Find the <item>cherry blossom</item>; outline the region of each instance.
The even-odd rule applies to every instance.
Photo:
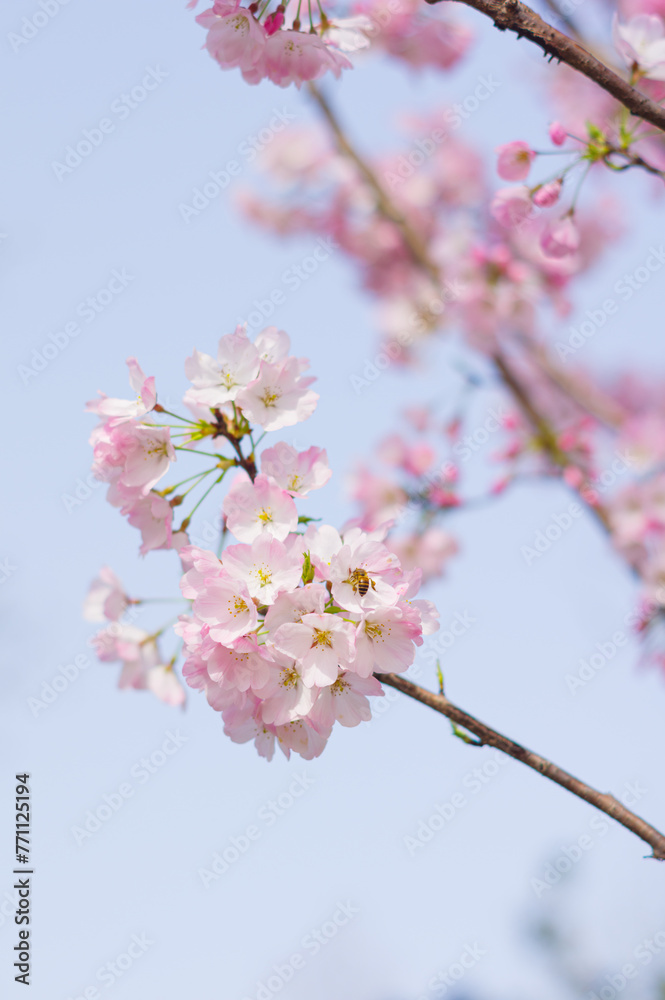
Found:
[[[248,637],[243,641],[235,643],[232,648],[222,644],[215,645],[207,660],[207,670],[210,678],[219,684],[223,682],[241,692],[249,690],[258,691],[268,685],[270,674],[270,663],[260,650],[255,640]],[[215,638],[211,631],[211,637]]]
[[[306,717],[313,706],[318,695],[318,688],[305,684],[301,665],[285,656],[281,662],[273,662],[268,677],[262,689],[257,693],[260,697],[260,711],[263,722],[278,726]]]
[[[114,422],[121,422],[131,419],[141,417],[152,410],[156,402],[155,381],[154,376],[146,377],[136,359],[130,356],[126,362],[129,369],[129,377],[130,385],[137,395],[135,401],[111,398],[100,392],[101,400],[88,402],[86,408],[89,412],[93,412],[104,418],[115,418]]]
[[[523,180],[527,177],[536,154],[527,143],[520,141],[514,141],[497,147],[496,151],[498,155],[497,166],[497,172],[502,179],[510,181]]]
[[[236,401],[250,421],[268,431],[275,431],[295,424],[309,417],[315,409],[319,396],[309,388],[312,379],[302,377],[299,362],[294,358],[287,358],[284,362],[270,363],[262,360],[258,377],[237,394]]]
[[[369,677],[374,670],[385,672],[400,671],[412,663],[415,657],[415,649],[414,642],[422,643],[421,635],[422,631],[418,613],[409,616],[409,609],[403,606],[394,606],[375,610],[364,614],[356,630],[356,659],[352,668],[362,677]]]
[[[280,594],[268,609],[265,618],[265,626],[272,635],[285,623],[301,622],[304,615],[312,613],[322,613],[327,603],[328,594],[325,588],[319,584],[308,584],[288,593]]]
[[[165,548],[178,547],[173,545],[174,535],[172,529],[173,509],[167,500],[158,494],[152,492],[145,496],[139,496],[123,507],[123,511],[128,517],[129,524],[140,530],[142,539],[141,554],[145,555],[150,551]]]
[[[312,490],[319,489],[327,483],[332,475],[332,470],[329,468],[326,451],[314,446],[303,452],[299,452],[285,442],[280,442],[276,445],[263,451],[261,455],[261,467],[264,474],[283,490],[298,498],[308,495]]]
[[[185,372],[194,387],[185,394],[184,403],[194,407],[202,406],[212,409],[233,401],[241,388],[244,388],[258,376],[260,358],[256,346],[250,342],[243,327],[239,326],[233,334],[222,337],[219,342],[216,360],[204,353],[194,350],[193,355],[185,361]]]
[[[503,226],[510,228],[517,226],[531,216],[533,209],[528,189],[524,186],[501,189],[495,196],[491,204],[491,212],[495,219]]]
[[[292,590],[297,584],[302,572],[302,565],[298,554],[291,553],[283,543],[268,535],[260,535],[251,545],[239,544],[227,547],[223,554],[223,566],[231,576],[246,583],[251,596],[266,604],[271,604],[280,592]]]
[[[245,71],[243,75],[247,82],[255,83],[265,76],[280,87],[286,87],[293,83],[299,88],[304,82],[316,80],[329,71],[337,78],[343,69],[351,68],[352,64],[342,53],[326,43],[315,34],[304,33],[298,30],[284,29],[271,34],[267,39],[261,61],[254,67]]]
[[[93,644],[99,658],[103,662],[122,661],[122,669],[119,680],[119,687],[141,690],[149,690],[161,700],[171,705],[182,705],[185,700],[185,691],[171,665],[165,663],[161,658],[155,638],[143,630],[134,626],[114,622],[111,626],[98,632],[93,638]]]
[[[225,69],[236,67],[247,70],[258,62],[266,46],[266,36],[264,28],[248,10],[236,7],[232,12],[217,14],[214,7],[196,18],[198,22],[209,29],[206,38],[205,46],[212,57]]]
[[[282,624],[273,635],[271,642],[278,651],[298,661],[303,681],[308,686],[324,687],[333,683],[337,678],[339,666],[348,667],[354,657],[355,649],[353,628],[349,623],[342,621],[337,615],[322,613],[309,613],[302,616],[300,622],[286,623]]]
[[[653,80],[665,81],[665,23],[661,17],[648,14],[639,14],[633,17],[626,23],[622,23],[615,13],[613,21],[613,35],[615,47],[629,68],[636,67],[641,74]]]
[[[117,424],[109,422],[93,434],[95,462],[92,469],[99,480],[113,483],[116,489],[117,505],[121,505],[122,498],[129,499],[133,496],[146,496],[161,478],[167,473],[171,463],[176,458],[168,427],[158,427],[147,424],[128,422]]]
[[[298,88],[305,82],[315,80],[329,72],[338,78],[342,70],[353,67],[341,50],[353,51],[369,43],[362,29],[367,26],[367,20],[362,18],[336,23],[324,18],[321,23],[310,31],[300,31],[300,21],[285,17],[285,6],[279,3],[275,10],[268,13],[267,4],[259,14],[257,4],[245,9],[233,0],[223,0],[196,17],[197,22],[207,30],[205,48],[223,69],[239,67],[247,84],[256,84],[266,78],[284,88],[292,83]]]
[[[349,671],[340,671],[338,678],[330,685],[322,689],[308,716],[309,720],[315,728],[326,736],[336,721],[346,727],[353,727],[371,718],[371,706],[367,696],[380,697],[384,694],[381,684],[373,677],[362,677]]]
[[[580,233],[571,216],[567,216],[545,229],[541,238],[541,245],[546,254],[552,257],[559,258],[575,253],[580,247]]]
[[[218,560],[218,570],[212,574],[202,573],[197,569],[191,570],[183,576],[181,583],[182,593],[192,592],[196,595],[193,604],[193,611],[197,620],[208,626],[207,633],[217,643],[228,644],[253,631],[257,625],[257,609],[244,582],[233,579],[222,567]],[[196,576],[196,586],[192,578]]]
[[[83,606],[83,617],[91,622],[112,621],[119,621],[131,601],[127,595],[121,582],[109,567],[102,567],[99,572],[99,576],[91,585]]]

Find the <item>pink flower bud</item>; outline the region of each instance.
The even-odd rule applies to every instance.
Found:
[[[561,124],[557,120],[549,126],[549,136],[554,145],[560,146],[564,144],[567,137],[567,133]]]
[[[284,13],[283,9],[278,8],[275,12],[271,13],[266,19],[264,25],[266,34],[270,36],[274,34],[279,30],[280,30],[284,23]]]
[[[534,191],[533,196],[533,201],[535,205],[542,208],[549,207],[557,202],[563,185],[560,180],[556,180],[543,185]]]

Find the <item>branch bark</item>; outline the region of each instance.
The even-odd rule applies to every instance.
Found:
[[[665,860],[665,836],[647,822],[627,808],[612,795],[598,791],[545,758],[531,751],[483,723],[451,702],[442,694],[435,694],[396,674],[375,673],[375,677],[383,684],[390,686],[440,713],[475,736],[479,745],[491,746],[529,767],[595,807],[636,835],[651,847],[653,859]]]
[[[308,83],[308,91],[319,107],[337,143],[340,152],[353,162],[375,197],[378,212],[397,227],[401,233],[405,243],[415,262],[431,279],[435,287],[439,288],[440,276],[438,267],[431,259],[426,245],[420,235],[395,205],[384,189],[374,170],[368,164],[356,151],[347,138],[326,98],[314,83]]]
[[[514,31],[518,38],[525,37],[541,48],[544,53],[570,66],[590,79],[615,98],[634,115],[665,131],[665,110],[633,87],[578,43],[548,24],[534,11],[519,0],[459,0],[468,6],[491,18],[498,29]],[[443,0],[425,0],[432,5]]]

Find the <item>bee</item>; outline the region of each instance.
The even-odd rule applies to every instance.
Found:
[[[364,569],[358,568],[353,570],[348,581],[351,585],[354,592],[359,594],[364,597],[367,593],[371,584],[373,588],[375,586]]]

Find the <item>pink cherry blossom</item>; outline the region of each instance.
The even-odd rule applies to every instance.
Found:
[[[531,164],[536,154],[526,142],[516,140],[495,148],[498,155],[497,166],[497,172],[502,179],[510,181],[524,180],[528,175]]]
[[[237,395],[236,401],[249,421],[262,427],[267,431],[275,431],[307,419],[313,412],[319,397],[309,387],[312,380],[301,376],[298,360],[291,357],[280,363],[261,362],[259,376]]]
[[[419,68],[429,66],[442,70],[449,70],[462,58],[469,46],[473,37],[469,28],[458,21],[440,14],[435,17],[429,17],[418,0],[401,0],[399,6],[389,0],[356,0],[352,8],[353,12],[363,13],[369,17],[372,29],[366,29],[373,46],[382,48],[394,58],[401,60],[410,67]]]
[[[435,452],[431,445],[425,442],[421,442],[411,446],[407,450],[404,461],[403,466],[406,472],[418,478],[424,475],[432,466],[435,460]]]
[[[245,584],[229,575],[219,564],[219,572],[206,577],[198,585],[193,605],[193,610],[197,620],[208,626],[208,633],[215,642],[228,644],[256,628],[258,619],[256,607]],[[183,591],[193,583],[189,572],[183,579]]]
[[[310,555],[310,560],[316,571],[316,579],[325,580],[329,579],[331,562],[334,556],[341,550],[343,545],[342,538],[334,527],[330,525],[323,525],[317,526],[310,523],[302,539],[302,552],[308,551]]]
[[[350,671],[340,672],[338,678],[330,685],[320,690],[318,698],[308,715],[308,721],[318,730],[327,735],[335,722],[339,722],[343,727],[353,727],[371,718],[371,707],[367,696],[380,697],[384,695],[382,685],[372,676],[364,678]]]
[[[207,668],[210,678],[217,683],[223,682],[243,692],[251,688],[255,692],[267,684],[270,674],[270,662],[261,652],[254,636],[251,641],[248,637],[236,643],[232,649],[219,644],[212,652],[207,661]]]
[[[327,591],[321,584],[309,584],[303,587],[299,587],[291,593],[284,593],[278,596],[267,612],[265,618],[265,626],[271,634],[275,633],[280,626],[285,623],[300,622],[304,615],[311,613],[323,613],[328,597]]]
[[[296,529],[298,522],[298,514],[296,506],[290,494],[270,481],[267,475],[259,474],[253,484],[244,473],[236,478],[223,503],[223,510],[227,520],[228,529],[242,542],[250,543],[260,536],[267,535],[283,541],[291,531]]]
[[[184,598],[194,601],[205,584],[207,579],[213,577],[222,572],[223,567],[220,559],[212,552],[194,545],[188,545],[180,550],[180,557],[184,573],[180,582],[180,588]]]
[[[239,326],[233,334],[222,337],[219,342],[216,361],[209,355],[197,350],[185,361],[185,372],[194,387],[185,394],[184,403],[193,408],[200,406],[208,408],[220,407],[235,399],[240,389],[244,388],[258,376],[260,362],[259,354],[255,345],[250,342],[243,327]]]
[[[261,721],[251,716],[246,718],[224,720],[224,732],[234,743],[245,743],[252,740],[259,755],[269,761],[273,760],[276,741],[276,727],[266,725]]]
[[[178,707],[183,706],[186,700],[185,691],[171,664],[156,664],[148,669],[145,678],[145,689],[151,692],[161,701],[172,707]]]
[[[109,567],[104,567],[99,571],[99,575],[91,585],[83,606],[83,615],[86,620],[94,622],[111,621],[118,621],[130,603],[130,599],[127,595],[121,582]]]
[[[174,537],[172,530],[173,509],[166,499],[153,492],[144,497],[137,497],[122,511],[127,514],[130,525],[140,530],[142,538],[141,554],[146,555],[148,551],[175,547],[173,543]]]
[[[275,728],[275,734],[280,748],[288,759],[292,750],[296,752],[305,760],[313,759],[322,753],[326,745],[326,737],[320,733],[304,719],[300,719]]]
[[[272,637],[271,642],[276,649],[298,662],[303,682],[308,686],[325,686],[335,682],[338,674],[338,665],[348,666],[354,657],[354,629],[349,623],[341,620],[337,615],[322,613],[311,613],[303,616],[299,623],[286,623],[280,626]]]
[[[270,326],[261,330],[257,335],[254,343],[259,355],[260,360],[272,365],[278,364],[286,360],[289,354],[291,344],[289,335],[284,331],[274,326]],[[304,362],[306,368],[309,362]]]
[[[226,547],[222,557],[224,567],[231,576],[246,583],[250,594],[264,604],[271,604],[281,592],[293,590],[297,586],[302,570],[302,559],[298,553],[292,554],[282,542],[269,536],[261,535],[251,545],[241,544]]]
[[[281,29],[284,23],[284,6],[280,4],[276,11],[268,15],[264,23],[266,34],[269,36]]]
[[[641,74],[652,80],[665,81],[665,23],[661,17],[648,14],[638,14],[625,23],[620,22],[616,13],[613,20],[613,40],[616,48],[628,67],[636,66]]]
[[[91,401],[86,406],[86,411],[96,413],[103,418],[115,418],[113,422],[121,422],[135,418],[139,418],[152,410],[156,402],[155,381],[154,376],[146,377],[135,357],[129,357],[126,362],[129,369],[129,379],[131,387],[137,395],[135,401],[111,398],[102,393],[98,393],[102,398],[98,401]]]
[[[343,69],[352,68],[350,61],[340,52],[325,43],[318,35],[288,29],[276,32],[267,38],[261,64],[256,71],[270,79],[279,86],[284,87],[294,83],[298,88],[305,82],[317,79],[329,71],[338,79]],[[251,83],[256,82],[250,68],[245,77]]]
[[[424,580],[441,576],[448,562],[458,551],[458,546],[456,541],[450,533],[433,525],[422,532],[415,532],[411,535],[390,537],[389,546],[398,557],[403,569],[407,570],[416,567],[421,568]]]
[[[490,209],[492,216],[503,226],[510,229],[518,226],[531,216],[533,212],[533,207],[527,186],[517,186],[510,188],[504,188],[497,192],[491,204]]]
[[[185,700],[185,692],[171,666],[164,663],[160,656],[156,640],[148,633],[134,626],[115,623],[99,632],[93,637],[93,644],[100,660],[107,662],[122,661],[122,669],[119,682],[120,689],[128,687],[141,690],[149,690],[162,700],[171,705],[182,705]]]
[[[356,15],[351,17],[343,18],[326,19],[325,24],[316,26],[318,31],[327,43],[344,52],[353,52],[368,48],[370,44],[370,37],[373,30],[372,21],[366,15]]]
[[[232,12],[211,18],[208,11],[197,17],[197,22],[208,28],[205,45],[209,53],[220,65],[223,69],[238,67],[244,70],[248,70],[257,63],[262,56],[266,45],[266,35],[263,25],[259,23],[249,11],[243,8],[237,8]]]
[[[169,428],[130,422],[116,424],[110,422],[93,432],[94,454],[93,472],[97,478],[113,484],[116,489],[112,493],[114,503],[118,506],[133,496],[147,495],[152,488],[166,473],[175,457],[175,451],[171,442]]]
[[[396,591],[385,579],[393,570],[399,568],[398,557],[379,542],[365,540],[368,536],[361,536],[357,544],[345,544],[333,558],[330,567],[330,577],[333,596],[339,605],[353,611],[362,612],[384,606],[390,606],[396,603],[397,598]]]
[[[281,661],[269,665],[268,677],[262,688],[255,693],[261,698],[260,711],[263,722],[278,726],[306,716],[313,706],[318,695],[318,689],[304,683],[301,665],[286,657],[280,657]]]
[[[567,215],[553,225],[546,227],[541,237],[541,245],[544,252],[551,257],[560,258],[573,254],[580,248],[580,233],[571,216]]]
[[[300,452],[283,441],[263,451],[261,455],[261,471],[278,486],[295,497],[303,497],[313,490],[323,487],[332,476],[332,471],[329,467],[326,451],[313,446],[306,451]]]
[[[351,668],[362,677],[369,677],[374,670],[385,672],[398,672],[407,668],[415,659],[415,650],[414,641],[421,638],[421,628],[419,623],[409,619],[398,606],[374,610],[365,614],[357,627],[356,636],[356,658]]]
[[[124,466],[120,479],[120,484],[129,488],[138,487],[145,496],[168,471],[171,463],[176,458],[168,427],[158,427],[142,424],[140,425],[124,425],[123,432],[127,436],[122,446],[126,452]]]

